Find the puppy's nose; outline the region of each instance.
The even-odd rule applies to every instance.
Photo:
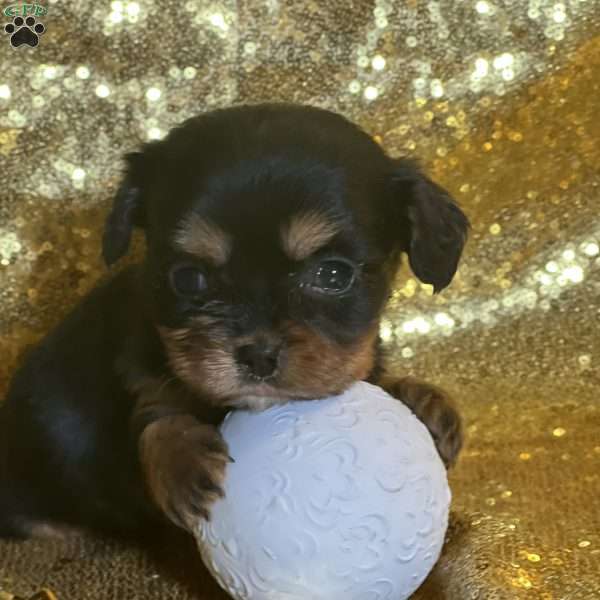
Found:
[[[236,359],[239,364],[247,367],[251,375],[257,378],[265,379],[273,375],[276,371],[278,366],[281,347],[280,345],[273,345],[260,343],[250,344],[239,347],[236,351]]]

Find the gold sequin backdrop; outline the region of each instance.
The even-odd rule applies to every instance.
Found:
[[[452,522],[443,558],[417,597],[423,599],[600,599],[600,411],[599,407],[600,233],[600,2],[596,0],[363,0],[115,1],[51,0],[42,21],[47,28],[37,47],[11,48],[7,33],[0,41],[0,382],[3,390],[20,350],[35,340],[104,274],[98,254],[99,227],[121,170],[120,155],[197,112],[233,103],[278,100],[307,102],[339,111],[364,126],[393,154],[417,155],[433,176],[451,190],[470,216],[474,227],[464,260],[453,286],[435,298],[407,272],[399,282],[381,332],[397,370],[438,382],[454,393],[465,416],[469,443],[450,479],[454,495]],[[0,543],[0,598],[26,597],[46,585],[62,600],[84,598],[224,598],[198,568],[199,586],[155,562],[139,550],[88,538],[72,538],[64,542]]]

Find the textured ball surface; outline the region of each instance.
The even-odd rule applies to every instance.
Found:
[[[196,535],[203,560],[224,589],[236,600],[399,600],[406,598],[419,587],[439,557],[446,530],[451,496],[444,467],[426,428],[404,405],[377,387],[361,381],[340,396],[317,401],[299,401],[257,412],[230,412],[221,429],[236,462],[229,465],[225,485],[226,497],[213,505],[211,522],[200,521]]]

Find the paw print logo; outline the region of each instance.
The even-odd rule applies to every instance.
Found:
[[[37,22],[33,16],[30,16],[25,19],[19,16],[13,18],[13,22],[5,25],[4,29],[5,33],[10,35],[10,42],[12,46],[16,48],[25,44],[34,47],[38,45],[39,41],[39,36],[45,32],[45,27],[41,22]]]

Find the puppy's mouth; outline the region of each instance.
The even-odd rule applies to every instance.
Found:
[[[310,373],[306,373],[306,384],[301,386],[294,385],[286,376],[286,371],[282,370],[268,377],[259,380],[254,376],[242,376],[238,381],[238,389],[225,400],[224,404],[233,408],[255,410],[263,410],[271,406],[282,404],[292,401],[305,400],[315,400],[340,393],[352,383],[353,379],[341,377],[328,385],[315,385],[315,382],[310,380]]]
[[[263,410],[271,406],[286,403],[298,398],[284,389],[278,388],[271,384],[262,382],[263,383],[252,383],[246,384],[240,387],[239,391],[231,396],[226,400],[225,405],[233,408],[255,410]]]
[[[274,371],[267,374],[257,374],[243,365],[238,365],[238,389],[226,401],[226,405],[238,408],[246,408],[252,410],[262,410],[272,405],[284,403],[297,399],[314,399],[315,396],[304,391],[300,392],[288,389],[285,383],[285,372],[283,364],[279,364]]]
[[[355,381],[366,378],[373,367],[375,342],[378,329],[375,325],[351,344],[341,346],[310,330],[296,325],[289,325],[284,343],[245,342],[232,348],[225,335],[208,337],[205,333],[189,329],[161,331],[169,356],[169,361],[176,375],[184,381],[210,403],[233,408],[251,409],[261,409],[295,400],[313,400],[341,393]]]

